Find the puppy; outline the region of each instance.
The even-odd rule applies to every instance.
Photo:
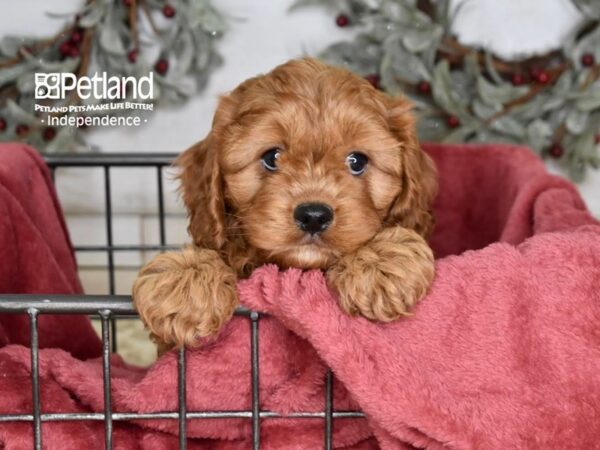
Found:
[[[431,160],[419,147],[410,103],[405,98],[391,99],[371,86],[368,82],[343,69],[331,67],[311,58],[284,63],[268,74],[249,79],[220,100],[209,135],[178,158],[183,199],[189,213],[189,230],[194,244],[179,253],[162,253],[142,269],[133,287],[133,301],[161,353],[173,347],[194,344],[197,338],[215,334],[231,316],[238,303],[235,289],[236,279],[247,277],[257,266],[273,262],[283,268],[322,269],[331,287],[338,293],[340,307],[350,315],[359,315],[375,321],[391,321],[403,315],[425,294],[434,276],[434,258],[426,240],[434,225],[430,207],[437,190],[437,175]]]

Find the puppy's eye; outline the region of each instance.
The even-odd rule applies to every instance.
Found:
[[[281,150],[278,148],[273,148],[268,150],[262,155],[261,160],[263,167],[269,171],[273,171],[277,170],[277,160],[279,157]]]
[[[349,154],[346,158],[346,163],[352,175],[356,176],[360,175],[365,172],[368,162],[368,157],[361,153],[356,152]]]

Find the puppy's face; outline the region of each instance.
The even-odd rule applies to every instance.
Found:
[[[404,100],[392,101],[373,88],[365,81],[343,70],[331,68],[313,60],[289,62],[267,75],[248,80],[221,101],[210,135],[201,145],[190,150],[195,156],[182,157],[184,198],[191,213],[190,230],[197,244],[223,248],[236,243],[227,253],[246,253],[249,259],[274,262],[285,267],[326,268],[342,255],[352,252],[369,240],[382,228],[397,223],[427,233],[431,224],[429,205],[435,189],[435,176],[429,160],[421,151],[414,135],[410,105]],[[198,164],[210,166],[211,173],[199,172]],[[209,211],[216,198],[222,211]]]

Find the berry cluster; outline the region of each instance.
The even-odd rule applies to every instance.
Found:
[[[80,46],[83,41],[84,37],[84,32],[83,28],[75,27],[71,33],[68,39],[62,42],[58,48],[59,52],[63,58],[75,58],[79,57],[81,53]]]

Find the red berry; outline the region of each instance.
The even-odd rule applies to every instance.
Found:
[[[43,134],[43,138],[45,141],[49,141],[53,140],[56,135],[56,131],[55,129],[51,127],[48,127],[44,129]]]
[[[560,158],[563,154],[563,147],[559,144],[554,144],[550,147],[549,151],[550,155],[555,158]]]
[[[122,0],[123,5],[127,7],[130,7],[132,5],[133,1],[134,0]]]
[[[78,47],[74,46],[73,45],[70,49],[68,56],[72,57],[74,58],[79,56],[80,55],[80,51]]]
[[[541,84],[545,84],[549,82],[550,80],[550,78],[547,72],[543,71],[542,70],[536,78],[536,81]]]
[[[339,14],[336,18],[336,23],[338,27],[345,27],[349,25],[350,21],[347,15],[343,14]]]
[[[599,134],[595,135],[595,136],[594,140],[596,144],[600,144],[600,134]]]
[[[4,132],[2,131],[6,130],[7,126],[6,120],[4,118],[0,118],[0,132]]]
[[[81,31],[77,30],[75,30],[71,35],[70,39],[71,43],[76,44],[80,43],[82,41],[83,35]]]
[[[514,86],[519,86],[524,84],[525,82],[525,78],[523,74],[519,73],[512,74],[511,81]]]
[[[425,94],[429,94],[431,91],[431,84],[427,81],[422,81],[418,83],[417,88],[420,93]]]
[[[365,78],[371,85],[377,89],[380,87],[380,76],[377,74],[370,74],[366,76],[365,77]]]
[[[164,75],[168,70],[169,66],[168,61],[164,59],[161,59],[156,62],[154,68],[159,74]]]
[[[59,47],[59,51],[61,54],[61,55],[65,57],[70,55],[71,51],[71,50],[73,46],[69,41],[64,41]]]
[[[22,136],[28,133],[29,131],[29,126],[25,124],[18,124],[16,127],[15,131],[18,136]]]
[[[135,63],[137,60],[138,54],[138,50],[136,49],[132,49],[134,50],[129,51],[127,55],[128,60],[132,63]]]
[[[459,125],[460,127],[460,122],[459,118],[453,115],[452,115],[448,117],[447,120],[448,125],[452,128],[457,128]]]
[[[162,8],[163,15],[167,18],[172,18],[175,16],[176,12],[175,8],[172,6],[168,4]]]
[[[581,62],[583,66],[590,67],[594,65],[595,63],[595,59],[594,54],[590,53],[584,53],[581,58]]]
[[[530,74],[531,79],[532,79],[539,83],[544,84],[548,83],[550,80],[548,73],[544,70],[538,67],[535,67],[531,69]]]

